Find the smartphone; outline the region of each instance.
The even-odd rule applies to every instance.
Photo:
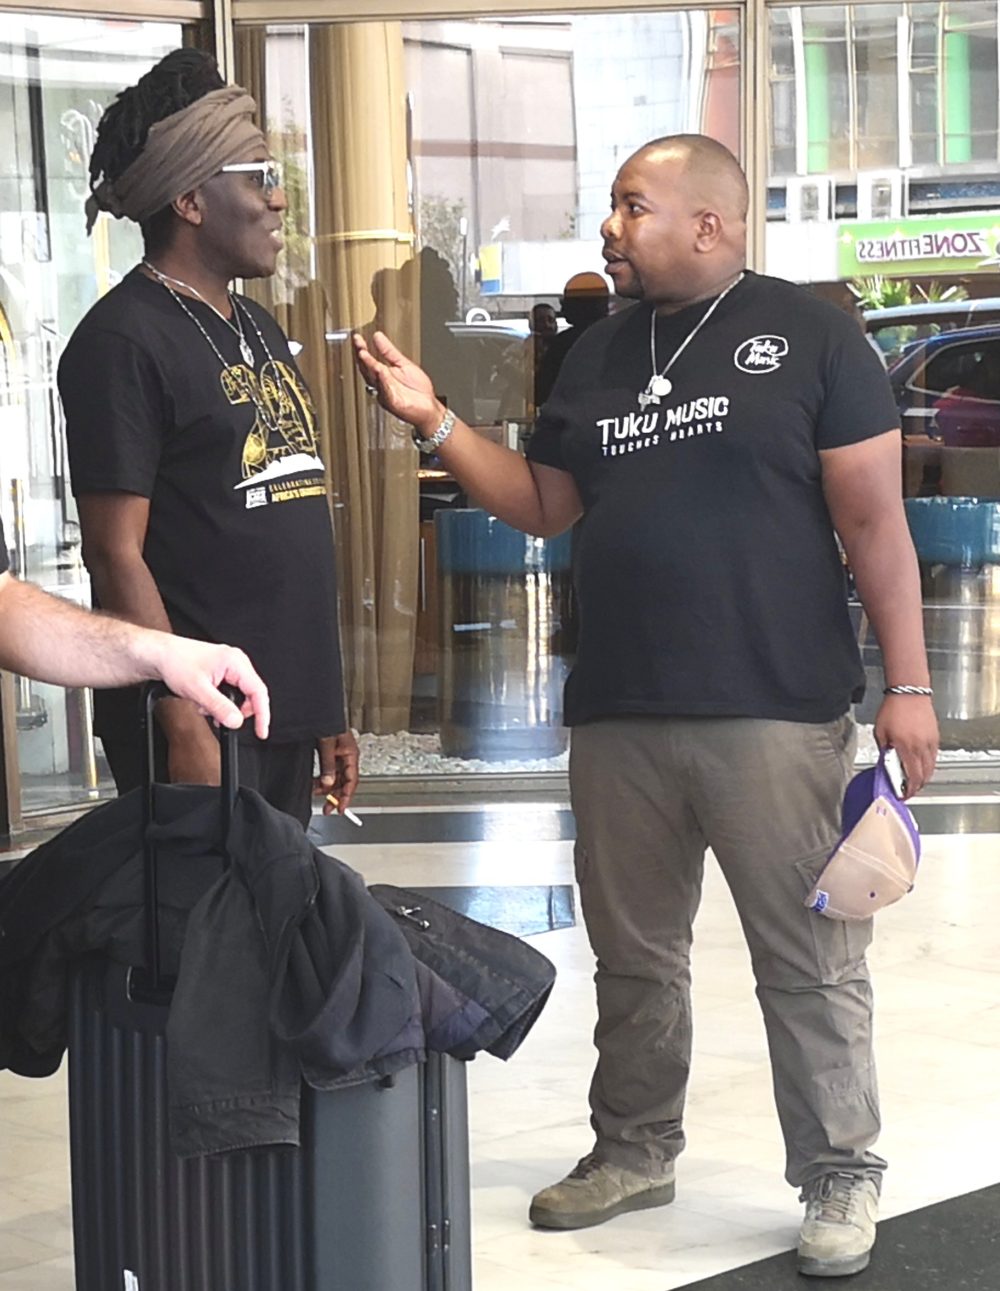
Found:
[[[894,792],[899,799],[904,799],[906,792],[906,777],[899,756],[895,749],[890,748],[886,753],[884,763],[886,773]]]

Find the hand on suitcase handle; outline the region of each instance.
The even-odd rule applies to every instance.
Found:
[[[267,687],[243,651],[229,646],[191,640],[175,636],[166,636],[168,648],[156,668],[172,695],[193,701],[201,712],[224,727],[235,729],[242,725],[244,718],[254,716],[257,738],[267,739],[270,717],[270,707]]]
[[[147,796],[147,824],[153,820],[152,786],[155,762],[153,746],[152,711],[160,700],[179,697],[163,682],[151,682],[145,689],[142,702],[143,749],[145,757],[144,774]],[[236,746],[236,727],[223,724],[220,728],[222,809],[224,832],[227,832],[238,785],[238,776]],[[218,688],[220,698],[238,712],[245,698],[237,686],[223,681]]]

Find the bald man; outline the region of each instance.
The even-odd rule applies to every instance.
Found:
[[[577,826],[576,869],[587,928],[597,961],[597,1063],[590,1094],[594,1146],[565,1179],[535,1195],[529,1217],[541,1228],[574,1229],[673,1200],[691,1050],[690,949],[706,850],[711,847],[733,894],[748,944],[767,1033],[788,1178],[807,1204],[797,1252],[802,1274],[848,1276],[868,1265],[885,1162],[872,1151],[880,1127],[872,1045],[872,999],[865,958],[872,922],[841,923],[809,912],[803,903],[839,834],[839,809],[856,751],[850,704],[863,694],[864,675],[848,615],[838,533],[883,652],[887,690],[875,724],[878,742],[898,749],[912,795],[932,776],[937,750],[917,568],[901,502],[898,416],[883,370],[852,319],[794,285],[745,270],[747,184],[735,157],[708,137],[679,135],[653,141],[626,160],[615,180],[603,233],[607,271],[617,292],[638,305],[592,326],[568,355],[524,458],[476,436],[436,403],[424,374],[379,336],[374,356],[356,339],[359,365],[387,408],[410,424],[480,505],[530,534],[555,535],[582,518],[578,541],[579,650],[566,692],[566,721],[573,726],[570,781]]]
[[[537,372],[534,394],[536,409],[549,398],[566,355],[588,328],[608,314],[610,297],[607,281],[600,273],[586,271],[575,274],[566,282],[561,299],[561,312],[569,325],[549,342]]]

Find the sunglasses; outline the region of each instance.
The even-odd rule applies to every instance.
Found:
[[[221,173],[244,173],[252,176],[252,182],[261,189],[265,197],[270,197],[276,189],[282,187],[282,174],[280,164],[272,159],[261,161],[238,163],[226,165],[221,168]]]

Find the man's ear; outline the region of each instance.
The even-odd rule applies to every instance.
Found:
[[[723,235],[723,219],[717,212],[707,209],[698,214],[695,232],[695,246],[700,251],[708,251],[717,246]]]
[[[203,221],[203,199],[200,189],[193,189],[181,195],[171,203],[171,207],[180,219],[194,226],[199,226]]]

